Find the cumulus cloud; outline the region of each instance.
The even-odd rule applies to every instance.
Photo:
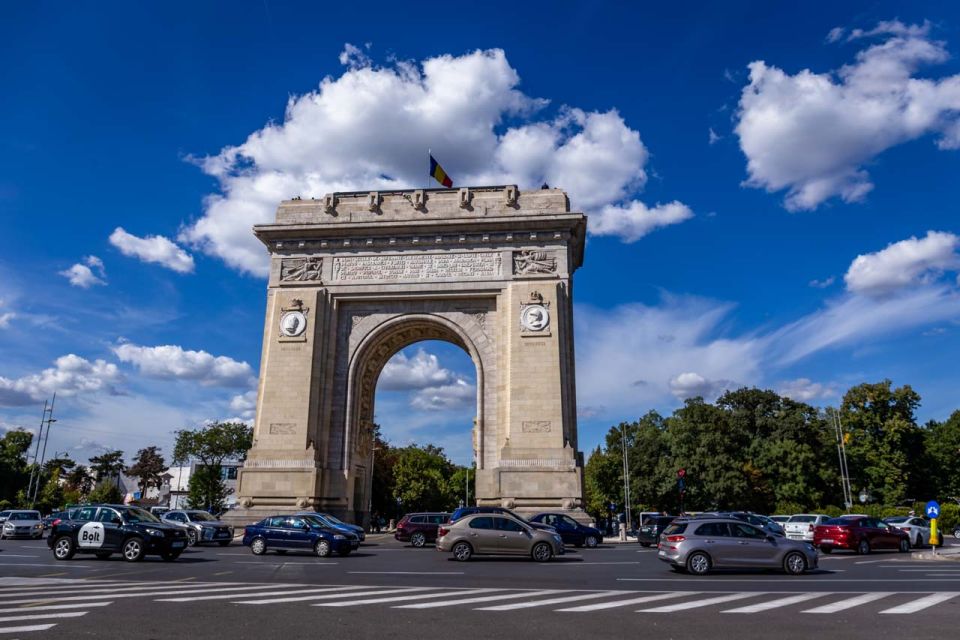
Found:
[[[59,272],[60,275],[67,277],[71,285],[86,289],[96,285],[106,285],[106,278],[105,269],[102,261],[97,256],[86,256],[83,263],[76,263],[66,270]]]
[[[137,258],[144,262],[158,264],[179,273],[191,273],[194,269],[194,261],[192,256],[167,238],[157,235],[141,238],[127,232],[121,227],[117,227],[109,237],[110,243],[121,251],[124,255]]]
[[[417,62],[397,62],[385,67],[374,66],[364,51],[349,45],[340,57],[347,69],[338,77],[325,77],[316,91],[289,98],[283,122],[267,124],[238,145],[226,147],[217,154],[196,161],[200,167],[219,182],[220,190],[205,199],[203,216],[181,233],[180,240],[218,257],[241,271],[262,276],[267,274],[267,256],[250,231],[251,225],[272,220],[278,201],[294,196],[319,197],[329,192],[368,189],[387,190],[423,186],[424,149],[429,146],[458,184],[517,184],[524,188],[537,188],[544,182],[568,190],[573,205],[591,213],[591,228],[632,241],[659,225],[681,221],[679,202],[651,208],[636,205],[636,194],[646,184],[648,152],[637,131],[629,127],[615,109],[595,112],[560,106],[550,115],[543,115],[548,101],[529,96],[518,89],[520,79],[501,49],[477,51],[460,56],[442,55]],[[663,214],[663,207],[672,207],[672,216]]]
[[[451,384],[435,387],[431,387],[418,391],[412,399],[410,404],[415,408],[426,411],[446,411],[466,408],[476,403],[476,386],[463,379],[457,379]]]
[[[889,245],[881,251],[860,255],[852,262],[844,278],[848,291],[875,296],[887,295],[910,286],[934,281],[946,271],[960,271],[960,256],[957,252],[960,241],[960,237],[952,233],[929,231],[924,238],[912,237]]]
[[[739,387],[735,382],[728,380],[709,380],[694,372],[683,372],[669,381],[669,387],[674,396],[680,399],[686,399],[699,396],[709,401],[714,400],[725,391]]]
[[[835,276],[830,276],[822,280],[815,279],[808,282],[809,286],[816,288],[823,289],[830,287],[835,281]]]
[[[122,379],[116,365],[100,359],[91,362],[73,353],[57,358],[53,367],[45,369],[41,372],[16,379],[10,379],[0,376],[0,406],[18,406],[29,405],[50,397],[55,392],[61,396],[73,396],[81,394],[104,392],[112,394],[118,393],[114,385]]]
[[[134,364],[144,376],[161,379],[194,380],[205,386],[247,387],[252,385],[256,382],[250,365],[225,356],[214,356],[204,351],[187,350],[175,345],[167,345],[148,347],[125,343],[114,347],[113,351],[121,362]]]
[[[779,394],[790,398],[798,402],[808,403],[837,395],[835,387],[831,385],[825,385],[821,383],[814,382],[807,378],[799,378],[797,379],[783,382],[778,389]]]
[[[818,73],[806,69],[792,75],[759,59],[749,64],[749,81],[742,91],[735,130],[748,163],[747,185],[773,192],[786,190],[785,206],[790,210],[812,210],[834,196],[851,203],[864,199],[874,186],[864,167],[885,150],[932,133],[936,134],[939,149],[960,149],[960,74],[936,79],[917,77],[919,68],[943,62],[949,57],[944,43],[929,38],[929,24],[918,26],[889,21],[869,30],[853,30],[847,40],[878,38],[882,41],[859,51],[854,62],[832,72]],[[832,30],[827,40],[840,40],[845,32]]]
[[[229,405],[231,410],[237,412],[240,417],[244,420],[250,420],[254,417],[257,403],[258,393],[255,388],[243,394],[233,396]]]
[[[5,305],[5,301],[2,299],[0,299],[0,329],[4,329],[8,328],[12,319],[16,317],[17,313],[10,311],[2,311],[2,307]]]
[[[388,391],[400,391],[421,390],[426,388],[447,385],[455,381],[456,377],[451,371],[440,366],[438,357],[419,348],[414,357],[409,357],[402,351],[397,353],[388,361],[383,370],[378,381],[378,389]]]
[[[694,216],[692,210],[682,203],[675,201],[664,205],[658,204],[651,208],[639,201],[633,201],[624,206],[611,205],[603,208],[598,216],[591,216],[590,225],[591,232],[595,235],[611,235],[618,236],[626,242],[634,242],[657,228],[677,224]]]

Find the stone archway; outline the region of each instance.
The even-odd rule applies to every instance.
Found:
[[[333,194],[320,201],[286,201],[279,206],[276,223],[254,228],[272,256],[254,443],[240,476],[238,494],[245,516],[311,506],[351,520],[365,519],[369,500],[370,438],[376,382],[386,361],[405,346],[426,339],[444,340],[465,349],[477,367],[476,494],[478,502],[528,510],[580,508],[582,493],[582,456],[577,450],[572,317],[572,274],[582,261],[585,216],[570,212],[566,195],[560,190],[521,192],[509,186],[471,189]]]

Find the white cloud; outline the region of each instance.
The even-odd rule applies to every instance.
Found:
[[[237,412],[244,421],[253,419],[255,413],[258,395],[258,391],[255,388],[240,395],[235,395],[230,402],[230,410]]]
[[[256,383],[250,365],[225,356],[214,356],[204,351],[191,351],[175,345],[167,345],[148,347],[125,343],[114,347],[113,351],[122,362],[130,363],[137,367],[143,375],[154,378],[165,379],[195,380],[206,386],[247,387]]]
[[[8,328],[11,320],[17,316],[16,312],[8,311],[0,313],[0,329],[4,329]],[[4,306],[5,302],[3,299],[0,299],[0,307]]]
[[[53,367],[45,369],[38,374],[29,375],[14,380],[0,376],[0,406],[20,406],[32,404],[50,397],[55,392],[61,396],[72,396],[80,394],[103,392],[117,394],[114,384],[121,380],[121,376],[116,365],[99,359],[92,362],[73,354],[58,357]]]
[[[609,205],[634,213],[635,194],[646,184],[648,152],[636,130],[629,128],[616,110],[588,112],[561,106],[553,117],[535,117],[548,103],[519,91],[520,78],[501,50],[477,51],[460,56],[442,55],[418,63],[399,62],[376,68],[358,47],[347,46],[341,58],[347,69],[338,77],[326,77],[315,92],[289,98],[283,123],[271,123],[250,135],[245,142],[198,161],[204,171],[219,180],[220,191],[205,198],[203,216],[182,232],[179,238],[245,272],[265,276],[268,256],[249,230],[253,224],[271,221],[279,201],[293,196],[319,197],[329,192],[368,189],[389,190],[423,185],[425,150],[428,146],[457,184],[518,184],[523,188],[537,188],[544,182],[566,189],[574,204],[602,220]],[[602,224],[607,233],[635,240],[637,223],[613,210],[615,221]],[[619,235],[616,221],[626,222],[624,233]]]
[[[83,263],[79,263],[72,265],[69,269],[59,272],[59,274],[67,277],[71,285],[80,287],[85,289],[95,285],[106,285],[106,276],[103,262],[96,256],[86,256]]]
[[[778,389],[779,394],[790,398],[798,402],[809,403],[816,400],[820,400],[837,395],[836,389],[831,385],[825,385],[821,383],[814,382],[807,378],[800,378],[783,382]]]
[[[378,389],[386,391],[402,391],[417,390],[450,384],[457,378],[451,371],[440,366],[437,356],[427,353],[422,349],[418,349],[415,355],[411,358],[401,351],[396,354],[386,363],[378,381]]]
[[[678,399],[685,399],[699,396],[708,401],[714,400],[725,391],[737,388],[739,385],[729,380],[709,380],[694,372],[683,372],[669,381],[670,390]]]
[[[922,66],[944,62],[949,58],[944,43],[928,39],[929,25],[920,26],[886,21],[869,31],[855,30],[847,40],[881,36],[883,41],[858,52],[855,62],[832,72],[818,74],[806,69],[793,75],[759,60],[751,63],[749,82],[741,93],[736,131],[748,163],[748,185],[774,192],[786,189],[785,206],[790,210],[812,210],[833,196],[851,202],[861,201],[874,186],[864,166],[887,149],[928,134],[938,134],[937,145],[942,149],[960,149],[960,74],[939,79],[918,78],[915,74]],[[827,39],[838,40],[843,34],[834,30]]]
[[[823,289],[830,287],[836,280],[835,276],[832,275],[822,280],[818,280],[814,279],[809,282],[809,286],[816,288]]]
[[[463,379],[457,379],[451,384],[423,389],[415,394],[410,403],[414,408],[426,411],[445,411],[461,409],[474,405],[476,401],[476,386]]]
[[[144,262],[158,264],[179,273],[191,273],[194,269],[194,261],[192,256],[167,238],[157,235],[141,238],[128,233],[121,227],[117,227],[109,237],[110,243],[121,251],[124,255],[137,258]]]
[[[930,231],[921,239],[913,237],[889,245],[884,249],[874,253],[859,255],[851,264],[844,278],[848,291],[870,295],[887,295],[907,287],[936,280],[943,272],[960,270],[960,257],[957,253],[960,237],[951,233]]]
[[[708,144],[713,145],[723,139],[723,137],[715,132],[711,126],[708,130]]]
[[[593,235],[613,235],[619,237],[626,242],[635,242],[657,228],[680,223],[693,217],[693,213],[689,207],[676,201],[664,205],[658,204],[651,208],[639,201],[632,201],[624,207],[612,205],[603,208],[598,215],[591,216],[589,227]]]

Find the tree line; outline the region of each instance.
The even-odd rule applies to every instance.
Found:
[[[584,471],[586,511],[599,518],[608,515],[611,503],[620,511],[624,505],[623,455],[628,457],[631,509],[677,513],[682,506],[678,470],[685,469],[683,507],[686,511],[737,509],[769,514],[809,512],[844,513],[836,422],[841,422],[855,510],[879,515],[921,508],[917,504],[938,498],[950,523],[957,518],[957,502],[952,498],[960,496],[960,410],[945,420],[918,425],[915,414],[922,397],[908,385],[894,388],[890,380],[853,386],[844,395],[838,407],[819,409],[768,390],[745,388],[725,393],[712,404],[698,397],[690,399],[666,418],[653,410],[634,422],[625,422],[609,429],[604,444],[593,451]]]
[[[157,502],[145,498],[150,488],[161,488],[168,465],[159,446],[150,445],[139,450],[129,465],[125,462],[123,450],[107,450],[89,458],[87,465],[81,464],[66,454],[47,460],[41,465],[30,461],[29,451],[33,442],[33,433],[22,429],[15,429],[7,432],[0,440],[0,508],[34,508],[46,514],[70,505],[89,503],[122,503],[125,497],[120,488],[120,473],[135,479],[141,498],[133,502],[145,506]],[[228,459],[243,459],[252,442],[252,429],[243,423],[217,422],[195,429],[184,429],[176,432],[172,464],[179,465],[197,462],[190,477],[186,501],[188,507],[218,512],[224,509],[228,492],[222,477],[222,463]],[[37,489],[30,492],[31,477]]]

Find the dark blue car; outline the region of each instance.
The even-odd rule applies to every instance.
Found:
[[[309,516],[276,515],[268,517],[255,524],[245,527],[244,531],[243,544],[250,547],[253,554],[261,555],[272,549],[282,554],[288,551],[305,551],[314,553],[320,557],[327,557],[334,553],[344,557],[359,547],[359,540],[355,535],[330,528],[317,518]]]
[[[582,524],[565,514],[559,513],[542,513],[530,518],[531,522],[552,526],[560,535],[565,544],[572,544],[578,547],[585,546],[589,548],[595,548],[602,540],[602,536],[599,530]]]

